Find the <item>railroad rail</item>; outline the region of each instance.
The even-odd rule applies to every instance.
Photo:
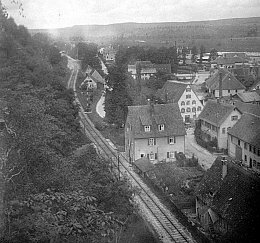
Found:
[[[83,109],[77,96],[75,87],[78,70],[77,66],[75,66],[74,70],[73,70],[68,83],[68,88],[73,88],[75,96],[75,100],[80,106],[79,115],[81,119],[81,124],[83,128],[85,133],[93,143],[95,143],[99,150],[103,155],[105,157],[111,159],[114,166],[114,171],[120,179],[120,176],[126,176],[131,182],[131,184],[139,189],[139,193],[135,197],[136,201],[138,202],[141,207],[143,212],[151,223],[163,242],[178,242],[182,243],[189,242],[196,242],[192,238],[189,232],[185,229],[183,225],[179,223],[172,213],[167,209],[153,193],[150,189],[140,178],[133,170],[129,163],[128,159],[121,153],[117,151],[111,146],[97,129],[95,129],[94,125],[85,113]]]

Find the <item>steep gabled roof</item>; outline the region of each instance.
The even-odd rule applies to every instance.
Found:
[[[237,94],[240,99],[244,102],[248,103],[249,102],[260,101],[260,97],[258,93],[253,91],[251,92],[247,92],[239,93]]]
[[[126,123],[131,124],[134,134],[135,138],[163,137],[174,136],[184,136],[186,133],[182,118],[177,104],[159,104],[155,105],[131,106],[128,107],[128,114]],[[145,132],[144,127],[142,127],[146,125],[151,126],[151,132]],[[158,125],[164,124],[164,131],[158,131]]]
[[[181,97],[186,88],[188,84],[177,82],[173,82],[175,81],[168,80],[164,85],[162,89],[158,90],[157,95],[161,100],[166,101],[170,101],[174,103],[177,103]]]
[[[243,168],[235,164],[228,158],[227,165],[227,174],[222,180],[222,164],[221,157],[218,157],[210,168],[205,174],[195,191],[197,197],[206,202],[208,206],[225,219],[232,228],[245,227],[250,221],[250,223],[254,220],[258,221],[260,216],[259,211],[260,207],[259,206],[260,202],[259,198],[260,190],[260,181],[258,177],[247,171]]]
[[[260,106],[256,104],[249,103],[245,103],[241,101],[235,101],[234,103],[234,107],[235,105],[244,115],[244,113],[251,114],[255,115],[260,117]]]
[[[221,69],[223,70],[219,70],[214,74],[206,80],[206,84],[210,90],[219,90],[219,82],[220,72],[222,72],[222,89],[225,90],[236,90],[245,89],[245,87],[241,82],[236,79],[234,75],[227,70],[225,69]]]
[[[209,100],[204,107],[198,118],[198,119],[202,119],[206,121],[219,127],[231,113],[234,109],[238,109],[234,106],[229,104],[220,103],[216,101],[210,100]]]
[[[237,123],[230,129],[228,133],[231,135],[236,137],[260,149],[260,117],[250,114],[243,114]]]

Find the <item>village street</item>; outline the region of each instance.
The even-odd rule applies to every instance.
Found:
[[[194,136],[194,130],[193,128],[189,128],[187,131],[187,133],[185,141],[185,154],[189,156],[190,158],[194,153],[194,156],[198,158],[199,163],[203,169],[208,170],[211,166],[217,157],[217,156],[212,154],[202,147],[196,143]]]

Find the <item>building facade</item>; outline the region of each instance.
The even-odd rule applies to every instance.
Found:
[[[188,123],[197,118],[201,112],[203,108],[203,106],[201,102],[190,84],[186,84],[181,82],[168,80],[165,84],[162,89],[158,91],[157,96],[162,100],[167,103],[177,103],[182,117],[184,122]]]
[[[186,134],[184,126],[177,104],[164,104],[156,105],[150,104],[152,105],[136,106],[132,106],[128,107],[128,114],[125,127],[125,150],[131,161],[133,161],[146,156],[153,164],[160,161],[174,161],[176,152],[185,152],[185,134]]]
[[[242,113],[233,105],[226,104],[215,101],[209,100],[206,104],[203,110],[198,118],[200,122],[201,126],[201,130],[203,133],[202,139],[206,141],[213,141],[215,138],[217,141],[218,148],[227,149],[228,147],[228,137],[227,133],[237,122],[240,118]]]
[[[228,133],[228,152],[231,157],[239,161],[244,165],[248,167],[257,172],[260,172],[260,117],[249,113],[244,113],[241,118],[233,127]]]

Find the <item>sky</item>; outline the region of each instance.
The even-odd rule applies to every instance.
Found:
[[[2,2],[7,8],[9,13],[15,20],[17,24],[21,24],[30,29],[48,28],[59,28],[77,25],[107,24],[129,22],[147,23],[156,22],[181,22],[232,18],[255,17],[260,17],[260,0],[17,0],[23,4],[23,18],[19,13],[18,5],[10,2],[13,0],[2,0]]]

